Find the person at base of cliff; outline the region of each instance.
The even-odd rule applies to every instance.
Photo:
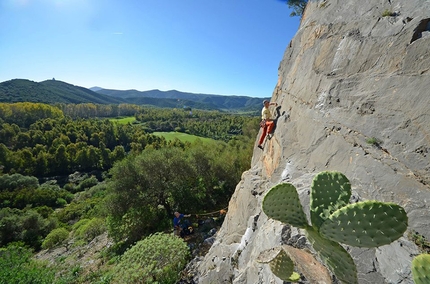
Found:
[[[270,105],[274,105],[277,106],[277,103],[269,102],[268,100],[264,100],[263,103],[264,106],[262,110],[262,120],[259,125],[263,128],[263,131],[259,140],[258,146],[260,149],[264,149],[262,145],[267,134],[270,134],[273,130],[275,125],[272,116],[270,109],[269,110]]]
[[[191,214],[189,214],[185,215],[178,212],[174,212],[173,225],[175,233],[175,235],[183,237],[184,236],[187,234],[188,234],[192,233],[192,229],[191,225],[189,221],[185,220],[181,222],[181,219],[185,217],[186,218],[191,216]]]

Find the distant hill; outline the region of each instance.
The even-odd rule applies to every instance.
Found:
[[[217,109],[228,110],[253,110],[260,109],[262,104],[261,103],[264,98],[256,98],[244,96],[231,96],[207,94],[201,94],[182,92],[175,90],[164,91],[156,90],[143,91],[131,90],[122,90],[101,89],[95,86],[94,90],[99,93],[114,97],[120,98],[138,104],[148,104],[155,105],[157,102],[148,99],[167,99],[174,105],[176,100],[177,106],[187,106],[197,108]]]
[[[57,103],[84,103],[107,104],[115,104],[124,103],[124,101],[120,99],[98,93],[85,88],[69,84],[61,81],[53,80],[47,80],[39,83],[24,79],[14,79],[0,83],[0,102],[6,102],[10,103],[17,102],[36,102],[52,104]]]
[[[52,104],[59,103],[74,103],[115,104],[126,103],[151,106],[173,108],[179,108],[187,107],[201,109],[211,109],[231,111],[250,111],[252,112],[261,110],[261,102],[264,98],[255,98],[243,96],[230,96],[188,93],[174,90],[168,91],[152,90],[148,91],[126,90],[113,90],[96,87],[89,89],[77,86],[53,79],[40,82],[36,82],[25,79],[14,79],[0,83],[0,102],[36,102]]]

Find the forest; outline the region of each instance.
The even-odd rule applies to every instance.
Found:
[[[249,169],[254,142],[258,129],[259,117],[204,110],[153,108],[127,104],[114,105],[80,104],[59,104],[25,103],[0,103],[0,283],[138,283],[136,279],[147,279],[143,283],[176,283],[179,272],[189,259],[189,249],[180,238],[171,235],[173,212],[209,212],[225,208],[243,172]],[[79,273],[83,269],[78,265],[71,268],[59,262],[54,265],[34,259],[33,255],[42,250],[50,250],[60,246],[84,246],[103,233],[107,233],[114,243],[103,252],[103,267],[89,273]],[[169,250],[162,253],[171,256],[161,262],[149,259],[141,266],[154,265],[153,269],[143,270],[126,281],[120,272],[130,270],[137,256],[155,245],[161,251],[169,243]],[[194,142],[182,142],[178,139],[168,140],[152,133],[157,131],[184,133],[195,136]],[[134,123],[116,123],[112,118],[134,116]],[[210,142],[204,142],[197,137],[211,138]]]

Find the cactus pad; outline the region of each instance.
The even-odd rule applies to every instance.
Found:
[[[306,236],[311,244],[318,255],[322,260],[330,269],[335,275],[338,279],[344,283],[350,284],[354,284],[358,283],[357,272],[355,264],[351,256],[342,246],[337,243],[324,238],[313,228],[311,227],[306,230]]]
[[[264,197],[262,205],[263,210],[266,215],[271,218],[300,228],[305,228],[309,227],[306,216],[304,212],[297,193],[296,188],[292,184],[286,183],[282,183],[270,189],[268,193]]]
[[[430,283],[430,254],[421,254],[414,258],[412,262],[412,273],[415,284],[426,284]]]
[[[348,205],[334,212],[322,225],[320,229],[320,234],[324,237],[331,240],[353,246],[360,247],[376,247],[388,244],[401,237],[407,228],[408,224],[408,219],[406,213],[402,207],[393,203],[386,203],[375,201],[366,201]]]
[[[283,249],[281,249],[275,258],[270,261],[269,264],[271,270],[276,276],[285,281],[297,282],[300,278],[300,276],[298,273],[294,272],[294,264],[290,257],[287,254]]]
[[[331,213],[349,203],[349,201],[351,194],[351,184],[346,176],[339,172],[334,172],[324,171],[326,172],[321,172],[314,177],[311,187],[310,200],[310,210],[312,226],[318,229],[324,221],[324,220],[328,218]]]

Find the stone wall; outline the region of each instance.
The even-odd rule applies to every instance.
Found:
[[[250,170],[244,173],[230,202],[227,216],[213,246],[203,260],[199,262],[196,278],[197,283],[283,283],[270,272],[269,266],[254,261],[263,250],[284,244],[311,248],[298,229],[267,218],[261,208],[262,197],[271,187],[282,182],[290,182],[297,188],[304,208],[308,213],[310,184],[316,173],[327,170],[335,170],[344,173],[351,181],[354,199],[359,200],[376,200],[396,203],[404,207],[409,216],[409,230],[403,237],[389,245],[373,249],[348,248],[357,266],[359,283],[413,283],[410,268],[411,259],[420,252],[408,236],[408,232],[417,232],[430,240],[430,71],[430,0],[389,0],[327,0],[309,2],[297,33],[287,48],[279,67],[279,78],[271,99],[282,107],[273,139],[266,141],[263,151],[256,147]]]

